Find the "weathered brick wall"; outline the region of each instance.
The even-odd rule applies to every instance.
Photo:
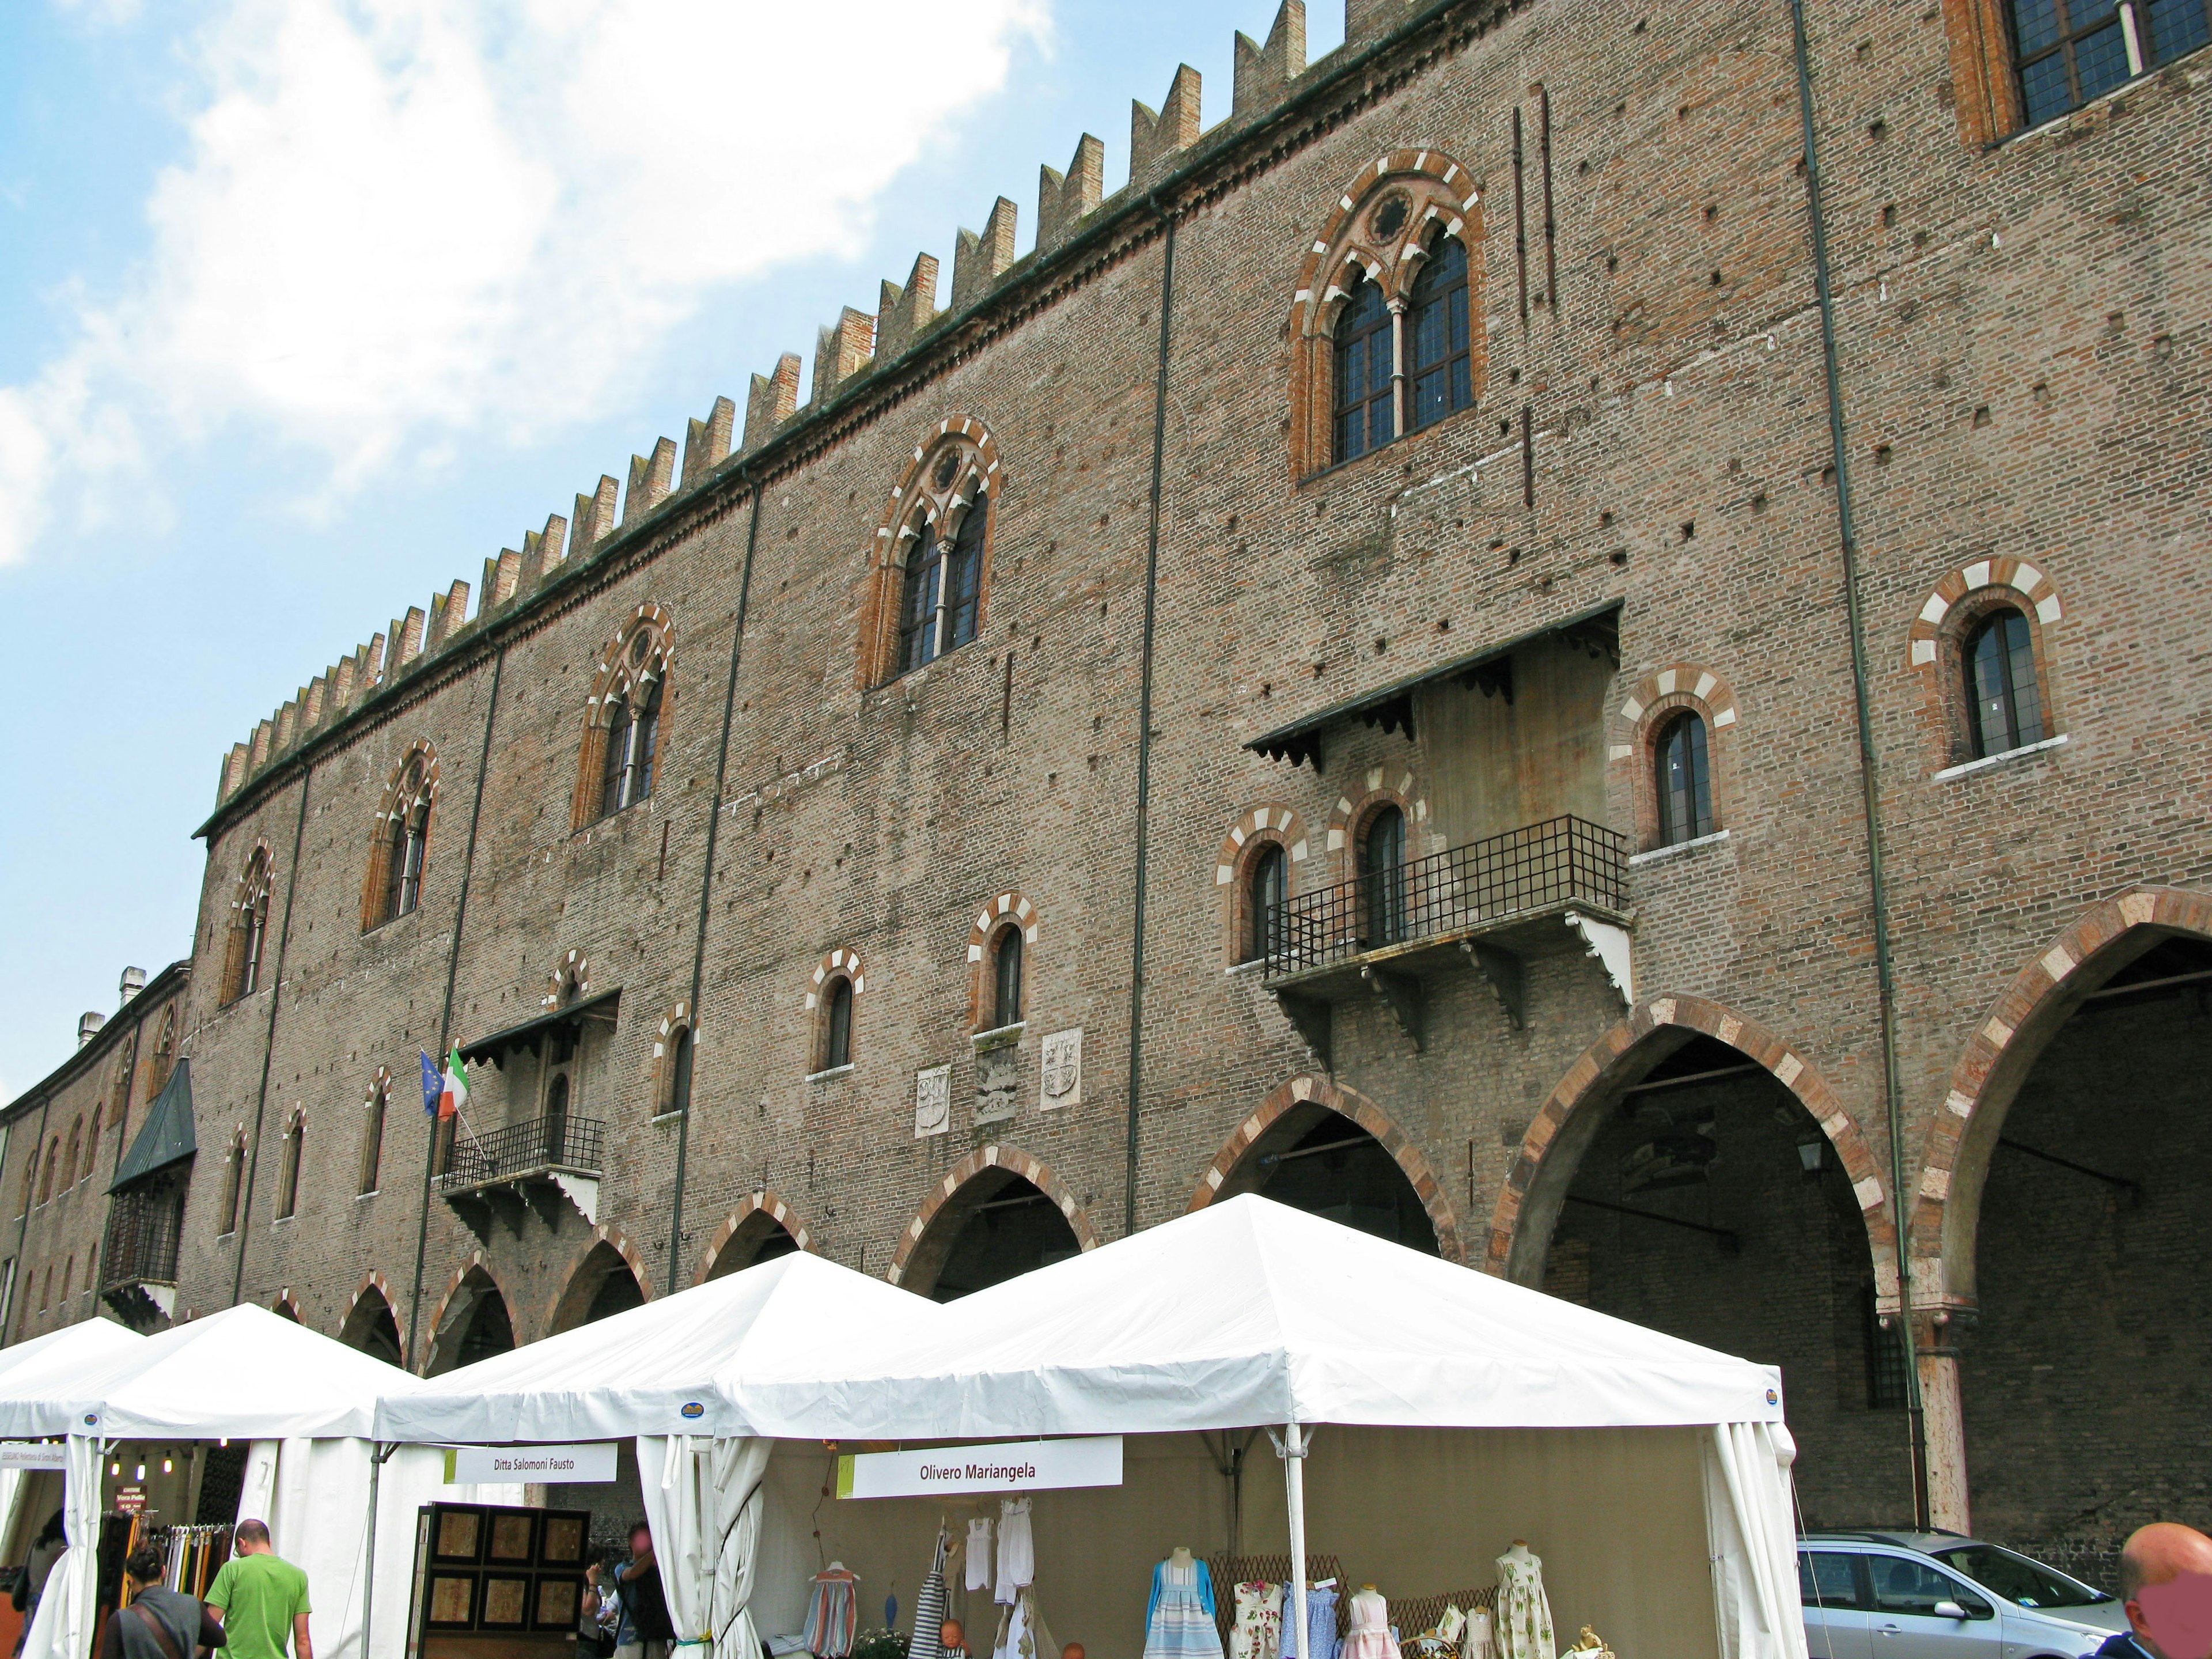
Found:
[[[1875,1472],[1889,1420],[1822,1403],[1848,1393],[1838,1242],[1894,1298],[1893,1188],[1849,635],[1787,8],[1716,0],[1646,12],[1548,1],[1465,11],[1303,105],[1162,198],[1176,216],[1161,456],[1139,1139],[1128,1180],[1132,975],[1155,386],[1167,246],[1141,211],[1053,267],[1018,266],[967,325],[925,339],[794,435],[757,445],[612,540],[582,540],[558,588],[475,628],[258,773],[239,759],[210,849],[197,958],[217,963],[239,874],[256,844],[276,858],[267,988],[226,1010],[204,972],[191,992],[202,1151],[184,1299],[198,1310],[289,1293],[334,1331],[380,1274],[417,1364],[465,1273],[488,1274],[525,1340],[544,1334],[586,1256],[631,1263],[650,1295],[693,1281],[753,1194],[781,1206],[812,1248],[872,1273],[901,1261],[950,1173],[1030,1170],[1084,1237],[1110,1237],[1183,1212],[1249,1115],[1314,1069],[1304,1047],[1250,970],[1228,971],[1219,864],[1255,808],[1290,809],[1309,853],[1291,878],[1308,892],[1342,872],[1329,832],[1394,792],[1431,852],[1439,781],[1470,775],[1426,726],[1329,727],[1319,770],[1257,757],[1244,744],[1309,713],[1609,606],[1620,634],[1603,733],[1607,817],[1637,848],[1650,842],[1650,709],[1697,698],[1711,722],[1719,840],[1636,866],[1635,1016],[1565,937],[1530,967],[1524,1030],[1472,975],[1432,986],[1418,1049],[1378,1004],[1338,1017],[1335,1079],[1395,1146],[1469,1262],[1540,1277],[1541,1231],[1596,1119],[1682,1023],[1739,1043],[1817,1113],[1849,1196],[1717,1170],[1711,1201],[1789,1250],[1748,1249],[1722,1279],[1662,1252],[1575,1269],[1612,1309],[1793,1371],[1808,1488],[1832,1519],[1899,1507]],[[1941,9],[1814,9],[1818,88],[1897,984],[1906,1206],[1941,1205],[1959,1118],[1954,1074],[2021,968],[2098,901],[2148,883],[2203,887],[2206,228],[2190,159],[2206,148],[2200,66],[1992,150],[1963,145]],[[1481,191],[1468,211],[1484,387],[1476,407],[1346,466],[1293,477],[1291,323],[1299,270],[1380,156]],[[572,951],[597,992],[620,987],[620,1018],[593,1029],[574,1110],[608,1121],[598,1227],[530,1222],[480,1241],[434,1202],[414,1292],[426,1127],[414,1109],[415,1054],[529,1016]],[[888,497],[950,420],[987,429],[1000,463],[977,637],[878,690],[865,636]],[[1955,757],[1932,592],[1965,593],[1982,560],[2022,562],[2057,726],[2067,743],[1975,772],[1940,776]],[[572,832],[570,805],[592,674],[625,618],[656,605],[671,617],[674,661],[650,804]],[[977,1126],[968,945],[979,906],[1017,893],[1035,907],[1018,1109]],[[374,814],[408,746],[434,744],[441,769],[421,909],[364,935],[360,899]],[[854,1066],[810,1080],[814,971],[857,951]],[[661,1026],[696,1000],[698,1058],[689,1119],[663,1115]],[[395,1077],[380,1191],[358,1194],[362,1101],[379,1066]],[[309,1122],[301,1214],[270,1217],[279,1129],[295,1109]],[[1082,1097],[1037,1105],[1042,1038],[1084,1033]],[[228,1137],[258,1149],[243,1234],[215,1237]],[[525,1069],[477,1072],[477,1128],[535,1114]],[[916,1072],[950,1065],[951,1133],[913,1135]],[[1913,1271],[1923,1301],[1948,1293],[1939,1224],[1924,1224]],[[1983,1416],[1978,1464],[2016,1455],[2023,1421]],[[750,589],[726,751],[720,714],[750,549]],[[2000,1510],[2021,1535],[2064,1535],[2053,1509]],[[726,757],[696,996],[703,858]],[[458,956],[453,953],[469,819],[482,815]]]

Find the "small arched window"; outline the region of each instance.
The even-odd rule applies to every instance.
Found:
[[[175,1009],[173,1003],[164,1009],[159,1024],[148,1076],[148,1091],[149,1097],[157,1096],[167,1082],[173,1066],[175,1037]]]
[[[19,1216],[27,1214],[33,1204],[41,1162],[40,1148],[34,1145],[31,1150],[25,1169]]]
[[[600,786],[601,816],[611,815],[646,799],[652,793],[661,697],[660,681],[655,678],[631,693],[620,694],[611,701],[602,762]]]
[[[1334,460],[1341,464],[1389,442],[1395,437],[1393,319],[1381,287],[1363,272],[1356,278],[1339,314],[1334,329]]]
[[[241,1130],[234,1135],[224,1164],[222,1188],[218,1211],[219,1224],[218,1237],[235,1232],[241,1196],[246,1151],[246,1137]]]
[[[80,1177],[88,1181],[94,1175],[98,1159],[102,1132],[102,1109],[96,1104],[90,1117]]]
[[[1474,404],[1467,255],[1461,240],[1439,231],[1412,287],[1406,337],[1409,390],[1408,428],[1417,430]]]
[[[695,1058],[695,1043],[691,1026],[678,1025],[672,1037],[668,1066],[668,1087],[662,1110],[667,1114],[688,1111],[691,1093]]]
[[[365,1104],[358,1192],[365,1195],[380,1190],[381,1146],[385,1130],[388,1093],[388,1086],[380,1080],[372,1090]]]
[[[1260,961],[1281,951],[1287,900],[1287,856],[1279,843],[1264,843],[1251,860],[1247,878],[1246,934],[1243,960]]]
[[[1713,833],[1714,824],[1711,793],[1707,732],[1703,719],[1694,713],[1684,713],[1662,729],[1654,752],[1658,840],[1660,846],[1676,844]]]
[[[1407,933],[1405,816],[1396,805],[1383,805],[1372,815],[1361,843],[1359,861],[1364,901],[1365,947],[1373,948],[1401,941]]]
[[[82,1122],[81,1118],[73,1122],[69,1133],[59,1183],[60,1189],[65,1192],[76,1183]]]
[[[819,1071],[835,1070],[851,1064],[854,992],[850,979],[841,975],[831,981],[826,989],[823,1020],[823,1048]]]
[[[279,1176],[275,1214],[278,1219],[291,1218],[296,1214],[304,1144],[304,1114],[296,1110],[286,1132]]]
[[[2041,742],[2045,735],[2038,688],[2032,632],[2023,614],[2008,607],[1988,617],[1966,640],[1964,655],[1974,750],[1978,758]]]
[[[908,552],[902,586],[897,672],[905,673],[974,640],[977,628],[983,550],[989,505],[988,495],[978,489],[948,544],[939,536],[934,524],[921,522]]]
[[[39,1194],[39,1201],[42,1206],[52,1199],[57,1167],[60,1162],[61,1143],[59,1134],[55,1134],[48,1143]]]
[[[992,1024],[995,1027],[1006,1027],[1023,1021],[1024,936],[1019,927],[1009,926],[999,931],[993,952],[994,999]]]

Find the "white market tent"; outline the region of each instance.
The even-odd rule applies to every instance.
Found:
[[[0,1371],[0,1437],[67,1436],[64,1513],[70,1549],[55,1566],[23,1648],[24,1659],[82,1659],[89,1649],[96,1596],[102,1455],[106,1447],[131,1439],[244,1440],[251,1443],[239,1514],[267,1521],[276,1551],[309,1572],[317,1650],[325,1659],[362,1659],[372,1630],[380,1632],[375,1653],[397,1652],[403,1639],[409,1585],[404,1570],[384,1574],[369,1604],[374,1553],[404,1564],[412,1544],[415,1510],[442,1478],[442,1458],[417,1448],[379,1468],[368,1437],[378,1398],[416,1386],[407,1373],[258,1307],[242,1304],[122,1346],[103,1360],[64,1372]]]
[[[67,1378],[104,1368],[145,1340],[141,1334],[110,1320],[94,1316],[0,1350],[0,1398],[21,1397],[65,1382]],[[0,1468],[0,1546],[15,1538],[21,1518],[18,1512],[33,1485],[21,1468]],[[10,1561],[21,1559],[19,1553],[8,1556]]]
[[[1241,1197],[937,1309],[829,1264],[795,1255],[595,1325],[588,1340],[518,1351],[386,1401],[377,1417],[381,1437],[538,1440],[634,1434],[677,1622],[713,1637],[716,1659],[753,1659],[760,1632],[796,1629],[796,1600],[821,1548],[878,1583],[907,1582],[944,1506],[922,1498],[822,1503],[825,1439],[920,1442],[1083,1434],[1132,1436],[1124,1486],[1038,1495],[1038,1552],[1083,1567],[1048,1588],[1060,1626],[1104,1657],[1131,1645],[1151,1561],[1193,1535],[1288,1551],[1302,1569],[1308,1482],[1323,1546],[1352,1574],[1419,1595],[1487,1580],[1489,1558],[1516,1536],[1549,1540],[1554,1612],[1598,1626],[1629,1651],[1802,1659],[1785,1432],[1777,1372],[1441,1261],[1256,1197]],[[1282,1510],[1246,1516],[1232,1432],[1275,1425],[1290,1449]],[[695,1400],[706,1446],[665,1437]]]

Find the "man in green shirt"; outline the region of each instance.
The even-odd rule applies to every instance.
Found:
[[[236,1526],[234,1554],[219,1571],[204,1599],[222,1623],[228,1638],[225,1650],[231,1659],[284,1659],[289,1634],[295,1659],[313,1659],[309,1628],[308,1583],[304,1571],[274,1554],[266,1523],[249,1518]]]

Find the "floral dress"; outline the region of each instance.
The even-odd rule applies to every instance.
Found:
[[[1282,1587],[1271,1583],[1251,1582],[1236,1585],[1236,1615],[1231,1638],[1230,1659],[1279,1659],[1281,1647],[1282,1614]]]
[[[1498,1559],[1498,1583],[1495,1635],[1499,1659],[1557,1659],[1552,1617],[1542,1581],[1540,1559],[1529,1553],[1510,1552]]]

